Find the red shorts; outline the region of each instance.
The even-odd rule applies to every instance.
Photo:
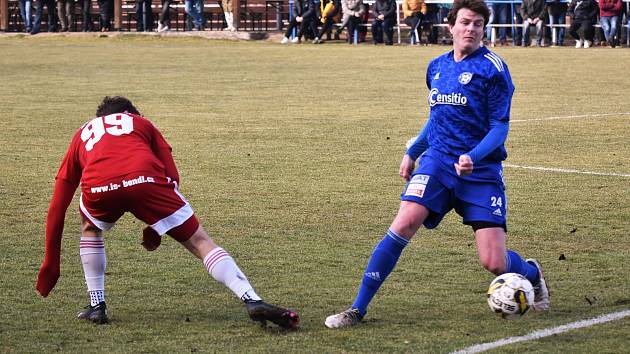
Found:
[[[186,236],[178,235],[177,240],[184,241],[192,235],[199,225],[189,204],[177,189],[177,183],[169,181],[166,177],[156,177],[140,174],[126,176],[117,181],[111,181],[108,185],[83,188],[80,200],[80,208],[84,217],[101,230],[108,230],[112,228],[117,220],[126,212],[131,212],[135,217],[149,225],[160,235],[164,234],[185,224],[187,230],[178,230],[178,233],[184,232]]]

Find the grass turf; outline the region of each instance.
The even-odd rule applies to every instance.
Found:
[[[350,305],[368,257],[395,214],[403,182],[397,173],[406,140],[416,134],[428,113],[424,75],[428,61],[449,47],[399,47],[349,46],[340,44],[285,46],[268,43],[240,43],[193,39],[129,38],[0,38],[0,114],[4,126],[0,136],[0,193],[1,251],[0,352],[445,352],[629,308],[630,300],[629,262],[630,188],[629,177],[584,175],[506,168],[510,235],[507,246],[543,262],[552,291],[552,311],[544,314],[531,313],[521,321],[498,320],[485,305],[485,290],[492,277],[478,266],[472,233],[452,213],[435,232],[422,231],[404,253],[396,269],[372,303],[365,324],[349,330],[330,331],[322,326],[325,317]],[[171,144],[182,176],[181,189],[214,239],[229,251],[265,300],[295,308],[302,316],[302,330],[290,333],[260,328],[247,318],[242,304],[206,274],[204,267],[173,240],[167,238],[159,250],[148,254],[139,246],[142,224],[126,215],[106,238],[108,261],[106,284],[111,325],[95,326],[74,320],[74,315],[87,301],[78,252],[77,197],[68,211],[63,247],[62,277],[50,297],[42,300],[34,291],[34,282],[43,254],[44,223],[56,171],[72,134],[93,115],[102,95],[127,95],[147,117],[153,120]],[[628,75],[629,50],[553,48],[538,49],[496,48],[509,65],[516,88],[512,110],[513,123],[507,144],[510,164],[630,174]],[[629,345],[630,318],[501,349],[506,352],[623,352]],[[545,117],[603,114],[610,116],[540,121],[530,120]]]

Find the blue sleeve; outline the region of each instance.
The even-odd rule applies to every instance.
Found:
[[[489,131],[483,139],[479,143],[479,144],[468,153],[474,163],[480,161],[489,154],[504,143],[508,135],[509,127],[509,123],[505,122],[497,122]]]
[[[433,59],[429,64],[427,68],[425,79],[425,83],[426,83],[428,89],[431,90],[431,81],[434,76],[434,64],[436,60],[437,59]]]
[[[431,123],[431,119],[429,119],[412,144],[408,148],[406,154],[410,156],[414,161],[417,160],[420,155],[429,147],[428,140],[427,136],[428,136],[429,127]]]
[[[503,62],[502,70],[495,72],[491,79],[490,79],[487,87],[488,115],[491,127],[494,127],[497,122],[509,122],[512,98],[515,90],[507,65]]]

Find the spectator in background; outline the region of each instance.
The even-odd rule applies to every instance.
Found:
[[[315,44],[322,43],[324,34],[329,34],[329,40],[330,38],[330,32],[334,23],[339,21],[341,10],[341,4],[340,0],[324,0],[320,2],[321,18],[320,20],[323,25],[321,29],[316,37],[314,41]]]
[[[56,23],[57,25],[57,18],[55,8],[55,0],[38,0],[35,2],[36,10],[35,17],[32,29],[30,32],[31,35],[34,35],[40,32],[41,23],[43,14],[43,7],[46,6],[47,8],[47,26],[48,24],[47,32],[56,32],[57,30]]]
[[[364,16],[367,12],[362,0],[342,0],[342,8],[343,14],[342,25],[341,29],[347,25],[348,31],[348,43],[353,44],[354,42],[354,33],[358,26],[362,21]]]
[[[421,39],[420,31],[418,30],[423,20],[424,16],[427,12],[427,7],[424,0],[403,0],[402,7],[404,17],[404,21],[410,28],[410,43],[413,44],[420,43]]]
[[[545,5],[545,0],[523,0],[521,8],[521,14],[523,21],[523,31],[522,35],[523,37],[522,46],[525,47],[530,45],[530,26],[536,26],[536,33],[537,37],[536,42],[536,46],[542,46],[542,42],[544,25]]]
[[[437,4],[431,3],[426,4],[427,11],[423,21],[423,29],[428,32],[428,42],[431,44],[437,44],[438,38],[438,27],[434,24],[439,24],[443,21],[440,17],[440,8]]]
[[[192,22],[192,28],[191,29],[199,31],[203,30],[204,21],[203,12],[203,0],[185,0],[185,11],[189,18]]]
[[[508,15],[510,4],[506,3],[494,3],[491,5],[493,16],[493,24],[504,25],[509,24],[508,19]],[[506,35],[507,27],[498,27],[499,42],[502,46],[506,44]]]
[[[518,45],[522,43],[522,26],[523,20],[521,14],[521,3],[516,3],[512,4],[513,9],[511,21],[512,25],[512,34],[514,45]]]
[[[571,1],[568,7],[568,14],[571,19],[569,30],[569,34],[576,40],[576,48],[589,48],[592,44],[594,36],[594,30],[593,26],[596,21],[597,14],[599,10],[598,3],[594,0],[571,0]]]
[[[375,0],[372,12],[373,12],[372,33],[374,44],[383,43],[383,33],[387,38],[385,44],[388,45],[393,45],[393,27],[396,21],[395,17],[396,11],[396,5],[395,0]]]
[[[32,29],[32,0],[19,0],[19,4],[20,14],[22,19],[24,23],[24,30],[26,33],[30,33]]]
[[[57,9],[60,25],[61,23],[61,32],[66,32],[70,30],[74,23],[75,4],[74,0],[57,0]]]
[[[599,0],[599,4],[600,24],[603,31],[608,46],[614,48],[617,44],[617,25],[622,13],[622,0]]]
[[[149,32],[153,31],[154,22],[152,8],[152,0],[136,0],[136,16],[137,32],[143,32],[145,31]]]
[[[294,0],[294,17],[290,22],[284,37],[281,42],[281,44],[289,43],[289,38],[291,37],[293,30],[299,27],[297,34],[291,41],[293,43],[299,43],[302,37],[309,30],[316,36],[318,33],[317,23],[319,20],[319,2],[315,2],[315,0]]]
[[[82,8],[82,28],[83,32],[90,32],[94,30],[93,25],[91,14],[91,0],[82,0],[81,4]]]
[[[222,0],[222,6],[224,13],[226,23],[227,27],[226,30],[231,31],[235,31],[236,29],[233,24],[234,23],[233,14],[233,7],[232,0]]]
[[[170,22],[170,5],[172,1],[173,0],[161,0],[162,9],[159,16],[158,21],[158,26],[157,31],[160,32],[164,32],[169,30]]]
[[[99,9],[100,23],[101,32],[111,31],[112,29],[111,24],[111,20],[114,14],[114,8],[113,4],[114,0],[98,0]]]
[[[551,29],[556,31],[557,35],[553,44],[557,46],[562,46],[563,44],[565,29],[563,26],[565,23],[565,19],[567,11],[567,3],[563,2],[559,0],[553,0],[547,3],[547,7],[549,16],[549,25],[560,25],[559,29]]]

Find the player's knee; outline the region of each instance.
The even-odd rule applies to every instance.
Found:
[[[422,223],[413,218],[401,216],[396,218],[392,224],[390,228],[395,232],[400,235],[404,237],[410,237],[414,235],[420,227],[421,227]]]
[[[422,225],[428,214],[428,212],[426,208],[416,203],[407,202],[403,202],[399,211],[391,227],[394,231],[404,236],[413,236]]]
[[[194,255],[198,258],[202,259],[213,249],[217,246],[203,228],[199,227],[195,233],[187,240],[180,243]]]
[[[97,227],[87,220],[83,220],[81,227],[81,235],[85,237],[98,237],[102,236],[102,230],[101,230]]]

